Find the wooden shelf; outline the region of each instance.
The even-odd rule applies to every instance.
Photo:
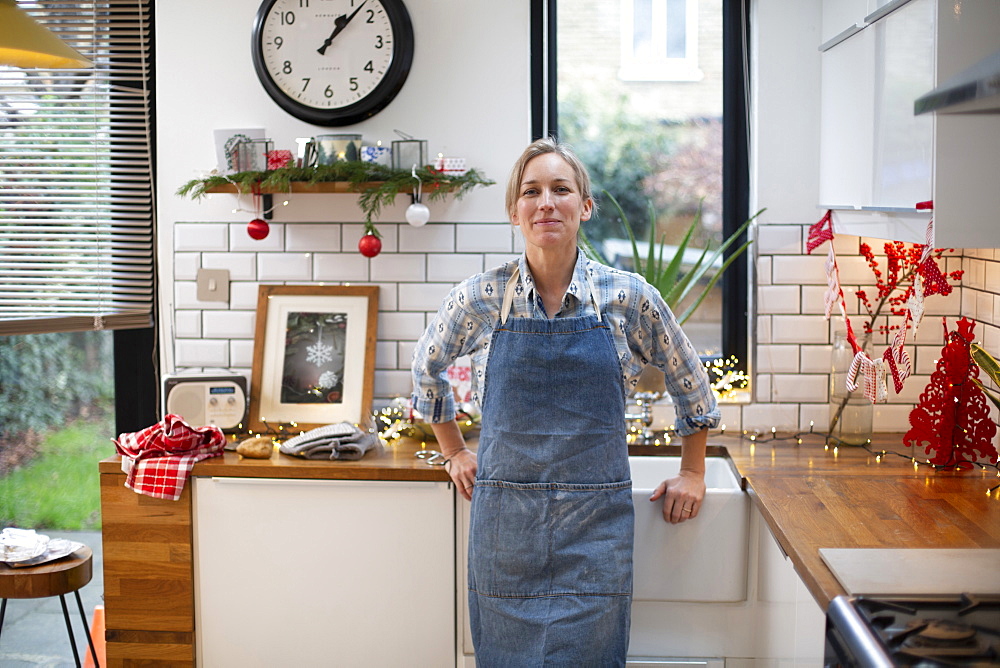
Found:
[[[379,187],[380,182],[367,182],[355,184],[346,181],[314,182],[290,182],[290,190],[270,188],[261,188],[261,194],[357,194]],[[206,189],[206,193],[250,194],[252,193],[240,191],[236,184],[230,183]],[[449,184],[424,184],[421,189],[425,192],[430,192],[440,190],[447,192],[455,188]]]

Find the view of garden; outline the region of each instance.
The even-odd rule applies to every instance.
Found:
[[[114,399],[111,331],[0,336],[0,525],[31,529],[99,531],[101,525],[99,490],[98,461],[114,453]]]

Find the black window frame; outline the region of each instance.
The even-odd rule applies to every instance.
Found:
[[[155,211],[157,183],[156,104],[156,1],[151,0],[149,7],[149,67],[148,71],[149,115],[150,187],[153,194],[153,261],[154,271],[150,327],[137,329],[120,329],[114,331],[114,371],[116,434],[139,431],[159,421],[160,417],[159,399],[158,296],[159,283],[155,269],[157,258],[156,240],[157,236]],[[134,82],[120,81],[119,86],[132,86]],[[135,58],[127,54],[123,58]]]
[[[722,201],[723,239],[732,235],[749,216],[750,187],[749,174],[749,61],[750,55],[749,32],[750,0],[723,0],[723,192]],[[532,141],[547,136],[558,138],[557,53],[557,0],[530,0],[530,88]],[[736,258],[719,281],[723,292],[721,355],[723,359],[737,358],[745,369],[750,364],[750,290],[749,251]],[[747,239],[745,231],[726,253],[726,258]]]

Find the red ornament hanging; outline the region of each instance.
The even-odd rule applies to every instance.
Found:
[[[380,253],[382,245],[381,240],[375,234],[367,233],[359,239],[358,250],[364,256],[370,258],[377,256]]]
[[[381,251],[382,247],[381,236],[369,220],[365,225],[365,233],[360,239],[358,245],[359,252],[364,256],[370,258],[377,256]]]
[[[972,469],[973,463],[984,459],[995,464],[998,460],[998,453],[992,443],[998,427],[990,418],[985,393],[971,380],[978,377],[979,367],[973,361],[970,354],[970,345],[973,340],[974,322],[963,317],[958,321],[957,330],[946,333],[946,341],[930,381],[920,397],[920,402],[911,412],[909,417],[911,428],[905,435],[903,441],[905,446],[914,448],[921,447],[933,466],[963,469]]]
[[[252,187],[252,197],[254,212],[256,216],[247,226],[247,232],[250,237],[256,240],[261,240],[267,237],[270,231],[269,224],[263,219],[262,198],[259,183],[255,183]]]
[[[250,237],[256,240],[261,240],[267,237],[270,231],[268,222],[260,218],[256,218],[249,223],[247,227],[247,232]]]

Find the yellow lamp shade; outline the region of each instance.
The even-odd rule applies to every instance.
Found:
[[[35,21],[17,5],[16,0],[0,0],[0,65],[8,65],[23,68],[58,69],[73,69],[88,68],[92,66],[91,62],[59,39],[56,35]]]

